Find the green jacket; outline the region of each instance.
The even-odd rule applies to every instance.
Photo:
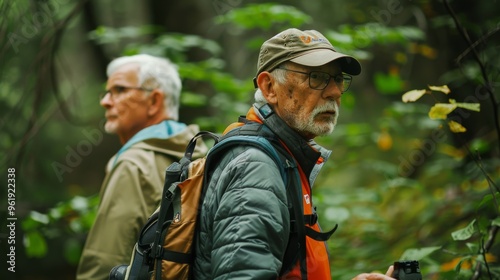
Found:
[[[81,257],[77,273],[77,280],[100,280],[108,279],[109,273],[114,266],[122,264],[128,264],[141,229],[149,217],[159,205],[164,182],[165,169],[172,163],[183,156],[188,142],[199,130],[197,126],[191,125],[182,132],[174,135],[167,139],[148,139],[134,144],[120,154],[116,160],[116,155],[110,159],[107,168],[107,173],[101,188],[100,195],[101,200],[93,227],[90,231]],[[206,152],[206,148],[202,145],[197,145],[198,150],[196,156],[203,156]]]
[[[239,145],[229,148],[221,157],[213,167],[200,214],[199,223],[199,229],[196,241],[196,254],[193,271],[195,280],[244,279],[277,279],[282,265],[282,261],[288,241],[290,229],[290,219],[287,204],[286,189],[279,169],[274,160],[261,150],[247,145]],[[317,158],[305,158],[299,163],[301,167],[308,170],[307,174],[311,185],[322,166],[316,164]],[[330,152],[318,146],[317,148],[325,152],[325,161]],[[289,136],[299,138],[296,133],[290,132]],[[309,149],[310,145],[316,143],[305,143],[305,149]],[[284,122],[279,125],[287,126]]]
[[[290,224],[285,187],[280,172],[273,159],[259,149],[241,146],[237,146],[231,149],[222,157],[211,178],[201,212],[200,225],[200,231],[196,243],[196,256],[194,268],[194,275],[196,280],[209,279],[277,279],[285,249],[288,241]]]

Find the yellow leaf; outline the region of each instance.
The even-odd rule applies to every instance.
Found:
[[[461,149],[455,148],[454,146],[442,143],[439,147],[439,152],[443,154],[447,155],[454,158],[455,159],[459,160],[464,158],[466,155],[465,151]]]
[[[420,48],[420,53],[424,56],[428,58],[433,59],[437,56],[437,52],[436,50],[432,48],[427,45],[421,45]]]
[[[429,113],[429,117],[432,119],[446,119],[448,114],[452,112],[457,106],[456,104],[438,103],[437,103],[430,109]]]
[[[449,94],[451,92],[447,85],[439,86],[429,86],[431,85],[427,86],[433,91],[439,91],[445,93],[445,94]]]
[[[486,261],[489,262],[495,262],[497,261],[497,257],[494,255],[490,253],[487,253],[486,256]]]
[[[480,112],[480,104],[478,103],[457,103],[456,100],[452,99],[449,99],[449,103],[452,104],[456,105],[458,107],[474,111]]]
[[[383,130],[380,134],[378,138],[377,145],[380,150],[386,151],[391,149],[393,144],[393,141],[391,135],[386,131],[388,130]]]
[[[425,90],[412,90],[405,93],[404,93],[402,97],[402,101],[406,103],[408,102],[412,102],[417,100],[425,94],[429,92],[428,91],[424,89]]]
[[[450,121],[448,124],[450,128],[451,131],[455,133],[459,133],[466,132],[466,128],[464,127],[460,124],[454,121]]]
[[[459,266],[460,264],[461,269],[469,269],[473,266],[473,262],[469,259],[464,260],[461,258],[455,258],[449,262],[445,263],[441,265],[441,271],[448,271],[455,270],[457,266]]]

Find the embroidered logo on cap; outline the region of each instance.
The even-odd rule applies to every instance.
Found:
[[[323,38],[321,38],[314,36],[315,37],[307,36],[300,36],[301,41],[306,44],[308,44],[312,42],[327,42],[327,40]]]

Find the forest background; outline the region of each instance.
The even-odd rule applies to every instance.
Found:
[[[183,81],[181,120],[218,133],[247,110],[253,99],[252,79],[256,69],[258,49],[264,40],[287,28],[315,29],[325,34],[338,50],[353,55],[361,61],[364,72],[355,78],[349,92],[343,95],[341,117],[333,135],[319,138],[318,142],[335,152],[315,184],[314,198],[324,227],[339,223],[339,229],[328,243],[331,255],[332,279],[350,279],[360,272],[383,271],[397,259],[419,259],[424,279],[500,279],[498,229],[499,225],[500,143],[499,107],[500,63],[500,5],[499,1],[429,0],[274,1],[210,0],[158,1],[61,0],[13,1],[0,0],[0,140],[2,183],[0,199],[0,247],[0,279],[73,279],[86,235],[93,221],[106,161],[120,148],[117,137],[103,133],[104,111],[99,105],[99,94],[105,90],[105,68],[111,59],[123,55],[146,53],[168,57],[178,65]]]

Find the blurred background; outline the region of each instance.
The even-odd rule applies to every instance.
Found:
[[[99,104],[99,95],[105,89],[107,64],[117,56],[145,53],[167,57],[178,65],[183,82],[181,121],[200,125],[202,129],[220,133],[252,104],[254,88],[251,81],[255,73],[259,47],[264,40],[287,28],[314,29],[323,33],[339,51],[353,55],[361,61],[364,72],[355,78],[349,92],[343,94],[341,116],[333,135],[316,139],[334,153],[315,184],[314,199],[324,229],[339,223],[339,229],[328,242],[331,256],[332,279],[350,279],[361,272],[382,271],[398,259],[418,259],[425,279],[500,279],[500,242],[498,238],[500,185],[499,99],[500,73],[500,5],[499,1],[431,0],[272,1],[212,0],[157,1],[64,0],[0,1],[0,169],[2,173],[0,247],[1,279],[73,279],[86,235],[93,221],[106,162],[120,147],[118,137],[103,133],[104,111]],[[8,271],[12,266],[12,244],[15,252],[15,272]]]

